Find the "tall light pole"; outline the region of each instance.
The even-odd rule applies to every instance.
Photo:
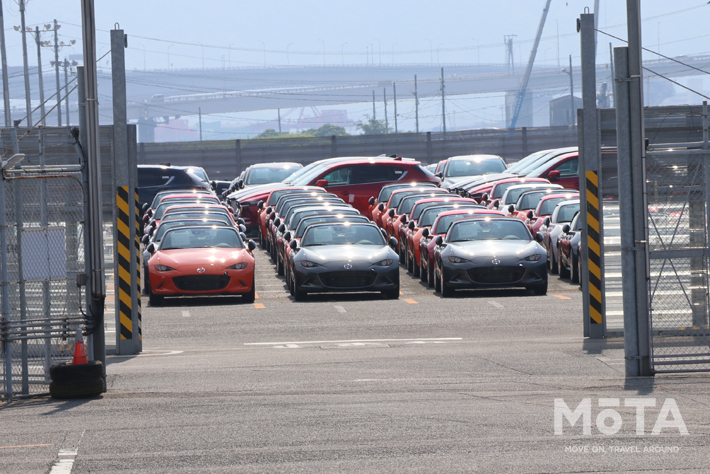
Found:
[[[430,44],[430,60],[432,66],[433,64],[433,44],[431,39],[427,38],[425,38]]]
[[[267,63],[266,62],[266,52],[265,45],[264,41],[260,40],[256,40],[258,41],[262,44],[263,52],[264,67],[266,67]]]
[[[42,44],[39,27],[35,27],[34,37],[36,42],[37,50],[38,72],[38,82],[40,98],[41,116],[41,121],[43,126],[47,125],[46,124],[45,115],[45,102],[44,98],[43,77],[42,69],[41,52],[41,48]],[[45,25],[45,31],[47,30],[49,25]]]
[[[172,44],[168,46],[167,51],[168,69],[169,70],[171,69],[170,56],[170,48],[174,46],[174,44]]]
[[[341,45],[341,56],[342,64],[344,67],[344,46],[348,44],[347,42]]]
[[[322,44],[323,59],[323,63],[324,67],[326,65],[325,52],[325,44],[324,40],[320,39],[318,39]]]
[[[25,4],[26,0],[18,0],[21,18],[21,27],[14,26],[15,30],[21,31],[22,37],[23,60],[25,89],[27,118],[27,124],[28,128],[32,126],[31,111],[32,113],[28,67],[27,46],[26,37],[25,14]]]
[[[573,93],[574,89],[573,79],[572,58],[570,54],[569,59],[569,69],[562,69],[562,73],[563,72],[569,75],[570,81],[570,98],[571,104],[569,122],[570,125],[573,126],[575,125],[574,102],[574,97]]]
[[[58,30],[63,26],[55,19],[52,24],[45,24],[45,30],[54,32],[54,42],[45,42],[41,45],[52,49],[54,53],[54,61],[50,61],[50,64],[55,67],[56,94],[58,126],[62,125],[61,103],[62,99],[59,70],[61,63],[59,60],[59,51],[63,48],[73,46],[76,42],[74,39],[70,40],[68,44],[58,40]]]
[[[392,63],[394,66],[394,49],[397,44],[398,46],[398,43],[394,43],[392,46]]]
[[[287,60],[287,65],[290,65],[289,53],[289,49],[292,44],[293,46],[293,43],[289,43],[287,46],[286,50]]]
[[[4,30],[4,22],[2,4],[2,0],[0,0],[0,57],[2,72],[3,101],[4,107],[4,111],[5,127],[12,127],[10,104],[8,78],[7,67],[6,50]]]

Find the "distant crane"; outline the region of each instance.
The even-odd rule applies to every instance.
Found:
[[[509,128],[510,130],[514,130],[521,111],[526,91],[534,63],[539,44],[550,5],[551,0],[546,0],[546,4],[544,8],[528,63],[526,69],[521,86],[520,90],[518,94],[513,114]]]

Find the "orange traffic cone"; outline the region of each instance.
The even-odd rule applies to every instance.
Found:
[[[73,359],[72,365],[88,364],[88,360],[85,347],[82,333],[81,329],[77,329]]]

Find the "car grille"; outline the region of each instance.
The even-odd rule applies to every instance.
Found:
[[[484,268],[477,268],[468,270],[468,275],[473,282],[488,284],[500,283],[498,284],[514,283],[518,282],[523,276],[525,269],[520,267],[486,267]]]
[[[322,282],[326,287],[341,288],[349,288],[366,287],[372,285],[376,277],[375,272],[363,271],[339,271],[337,272],[332,272],[322,273],[319,275]]]
[[[203,291],[220,290],[226,287],[230,280],[230,276],[218,275],[192,275],[188,276],[173,277],[173,282],[178,289],[185,291]]]

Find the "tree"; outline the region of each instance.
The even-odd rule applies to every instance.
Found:
[[[337,126],[330,124],[326,124],[316,129],[309,129],[297,134],[294,134],[286,132],[278,132],[273,129],[268,129],[255,137],[256,139],[265,138],[294,138],[317,137],[326,137],[335,135],[338,136],[349,136],[344,127]]]
[[[390,132],[384,121],[377,120],[373,117],[368,116],[366,115],[368,121],[364,122],[361,121],[357,122],[357,128],[363,131],[363,134],[370,135],[377,135],[386,134]]]
[[[308,131],[312,132],[312,136],[320,137],[335,136],[349,136],[344,127],[334,125],[330,124],[326,124],[316,129],[312,129]]]
[[[289,134],[285,134],[278,132],[274,129],[268,129],[263,132],[255,137],[256,138],[278,138]]]

